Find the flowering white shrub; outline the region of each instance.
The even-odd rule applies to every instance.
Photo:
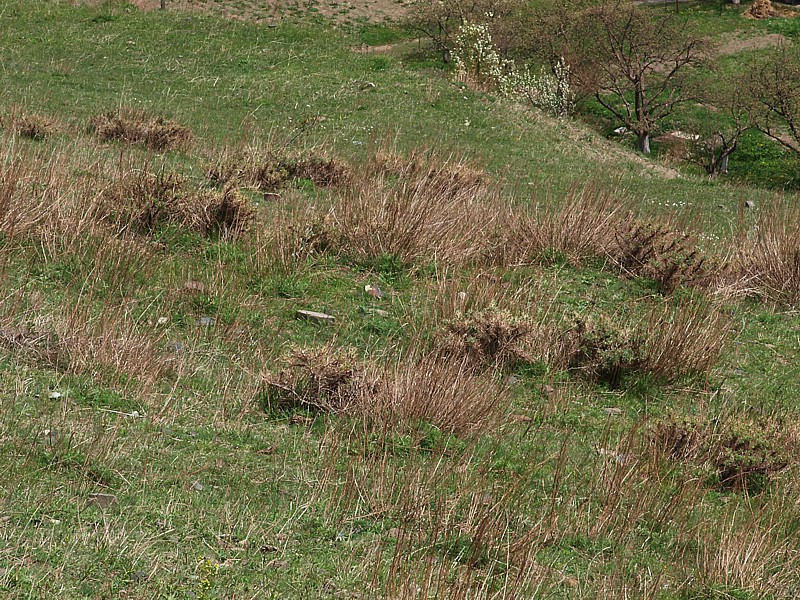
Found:
[[[488,24],[466,22],[460,26],[452,52],[457,80],[467,83],[472,86],[485,91],[495,91],[502,96],[511,97],[522,97],[538,108],[560,118],[570,113],[574,107],[574,97],[569,86],[569,66],[561,59],[555,66],[553,74],[542,68],[537,75],[526,69],[519,69],[513,60],[502,59],[494,47]]]

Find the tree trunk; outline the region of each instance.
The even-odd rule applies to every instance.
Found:
[[[728,173],[728,164],[729,154],[724,154],[721,159],[720,163],[719,172],[722,173]]]
[[[646,133],[639,133],[636,146],[639,151],[646,154],[650,154],[650,144],[649,133],[645,132]]]
[[[165,8],[166,10],[166,0],[161,0],[160,3],[160,9],[164,10]]]

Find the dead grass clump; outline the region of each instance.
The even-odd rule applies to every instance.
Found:
[[[60,131],[60,126],[56,121],[47,117],[41,115],[27,113],[13,119],[13,127],[18,135],[37,141],[43,141]]]
[[[375,395],[379,380],[370,378],[365,368],[350,355],[335,351],[331,346],[315,350],[295,350],[288,361],[288,369],[276,375],[267,374],[259,398],[259,402],[265,410],[279,410],[295,407],[301,407],[317,412],[333,413],[352,412],[367,404],[369,398]]]
[[[160,226],[169,223],[188,228],[208,236],[221,234],[236,236],[249,228],[255,217],[255,209],[235,188],[227,187],[220,191],[198,189],[191,186],[186,179],[172,172],[151,173],[144,171],[130,172],[104,192],[101,198],[98,213],[99,217],[124,229],[130,228],[143,233],[151,233]]]
[[[433,157],[426,168],[409,167],[404,175],[396,176],[378,172],[357,181],[336,198],[329,220],[333,240],[338,250],[356,259],[367,260],[389,255],[405,264],[434,261],[441,265],[458,265],[481,260],[492,253],[496,207],[499,200],[499,189],[488,189],[482,180],[479,184],[469,175],[466,179],[460,175],[461,168],[470,169],[464,162],[455,160],[440,160]]]
[[[495,382],[487,375],[473,375],[472,364],[467,360],[454,360],[441,357],[434,353],[417,356],[408,356],[401,359],[387,376],[388,382],[384,392],[375,407],[379,419],[394,421],[399,420],[406,423],[428,422],[445,432],[459,435],[472,434],[488,430],[497,424],[499,415],[507,400],[506,390]]]
[[[574,264],[579,264],[585,259],[604,255],[613,243],[618,223],[628,211],[628,201],[609,190],[602,190],[590,185],[581,189],[574,188],[561,204],[538,204],[526,214],[508,213],[507,222],[503,224],[504,234],[504,246],[501,256],[505,263],[529,262],[555,255],[563,256]]]
[[[800,304],[800,215],[796,209],[781,204],[776,201],[762,210],[756,228],[749,236],[743,237],[738,241],[734,261],[747,287],[754,289],[762,297],[778,302],[793,304]]]
[[[255,145],[250,145],[233,151],[226,149],[207,170],[207,177],[212,181],[220,184],[231,183],[253,187],[265,193],[274,192],[291,181],[303,179],[312,181],[316,185],[322,187],[331,187],[341,185],[350,178],[350,169],[346,164],[339,160],[314,151],[304,154],[293,154],[283,151],[268,149]]]
[[[143,111],[130,109],[122,109],[117,111],[105,113],[94,117],[90,123],[90,128],[97,137],[103,141],[120,141],[131,144],[142,145],[151,150],[158,152],[183,150],[187,148],[194,136],[190,129],[174,121],[150,115]]]
[[[391,368],[366,367],[352,356],[327,347],[318,350],[293,352],[287,369],[277,374],[267,374],[257,400],[267,410],[301,407],[312,411],[357,416],[382,428],[391,428],[398,424],[413,428],[424,421],[447,433],[469,434],[484,430],[492,425],[505,398],[505,392],[488,377],[473,375],[469,362],[448,360],[436,355],[411,355],[403,357]]]
[[[628,277],[642,277],[654,280],[659,293],[670,294],[680,286],[704,288],[708,286],[713,277],[708,260],[698,248],[697,243],[692,235],[678,232],[670,225],[650,222],[631,218],[620,221],[617,225],[613,243],[608,249],[608,255],[617,269]]]
[[[643,345],[645,357],[645,366],[648,371],[662,380],[671,381],[687,376],[705,376],[712,370],[726,346],[732,332],[732,324],[730,319],[721,308],[702,298],[693,298],[675,305],[667,303],[653,307],[650,311],[647,319],[640,328],[644,337]]]

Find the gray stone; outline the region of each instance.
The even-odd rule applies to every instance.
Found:
[[[198,320],[198,324],[202,326],[211,326],[215,325],[215,321],[216,322],[214,318],[210,316],[201,316]]]
[[[112,494],[100,493],[90,493],[88,496],[88,502],[94,504],[101,508],[106,508],[114,504],[117,500],[116,496]]]
[[[619,408],[615,407],[605,407],[601,409],[603,410],[602,411],[609,415],[616,416],[621,415],[623,414],[623,410]]]
[[[196,480],[192,482],[191,487],[194,491],[198,491],[198,492],[202,491],[206,488],[205,487],[201,482]]]
[[[296,318],[319,323],[331,324],[335,322],[335,317],[321,312],[303,310],[299,310],[295,313]]]
[[[750,200],[748,200],[744,202],[744,207],[748,209],[753,209],[755,206],[755,202]]]

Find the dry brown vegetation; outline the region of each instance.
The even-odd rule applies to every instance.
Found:
[[[271,139],[265,144],[251,144],[232,149],[226,147],[207,170],[207,176],[213,182],[225,184],[231,183],[244,186],[251,186],[266,193],[272,193],[291,181],[303,179],[310,180],[317,186],[326,187],[341,185],[349,180],[350,172],[348,165],[317,150],[302,152],[289,151],[286,146],[275,139]]]
[[[132,228],[136,231],[151,232],[166,222],[197,231],[205,235],[215,235],[220,234],[236,236],[249,228],[254,221],[255,211],[250,202],[240,194],[236,188],[229,186],[220,191],[195,189],[186,179],[174,173],[166,172],[155,174],[145,171],[131,171],[110,186],[101,196],[97,211],[98,218],[112,223],[122,230]]]
[[[99,115],[93,118],[90,123],[90,129],[101,141],[119,141],[131,144],[141,145],[150,150],[157,152],[186,150],[193,139],[193,135],[190,129],[174,121],[158,116],[152,116],[141,110],[127,109],[120,110]]]

